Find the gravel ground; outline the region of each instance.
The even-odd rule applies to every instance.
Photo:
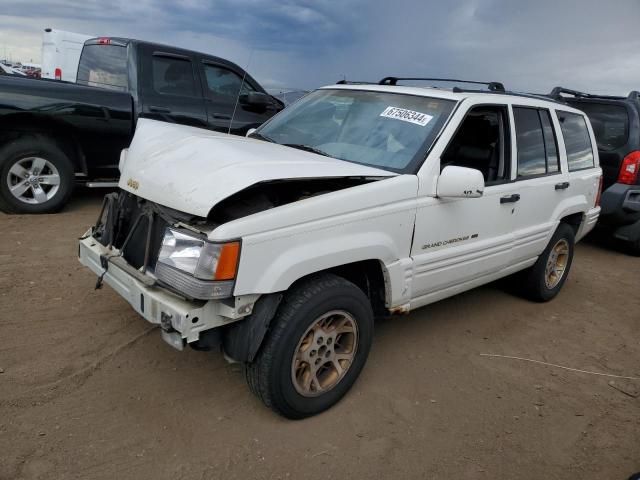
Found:
[[[370,358],[357,384],[339,405],[317,417],[293,423],[274,415],[249,393],[239,368],[224,361],[221,355],[193,351],[177,352],[163,342],[158,334],[108,287],[94,292],[95,277],[77,262],[77,239],[96,218],[103,192],[83,192],[60,214],[52,216],[0,216],[0,479],[234,479],[273,478],[568,479],[626,479],[640,468],[640,381],[594,375],[508,358],[482,356],[492,354],[523,357],[579,369],[640,378],[640,260],[590,243],[579,244],[568,281],[558,298],[547,304],[534,304],[505,292],[500,284],[492,284],[378,324]]]

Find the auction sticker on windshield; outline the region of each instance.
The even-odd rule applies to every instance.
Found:
[[[425,126],[432,120],[433,116],[423,113],[402,108],[389,106],[379,115],[383,117],[392,118],[416,124],[421,126]]]

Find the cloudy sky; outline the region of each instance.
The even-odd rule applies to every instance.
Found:
[[[608,2],[600,0],[454,0],[444,1],[414,0],[272,0],[0,0],[0,58],[6,53],[14,59],[39,61],[43,28],[49,27],[99,36],[123,36],[166,43],[219,55],[244,66],[264,85],[309,88],[333,82],[343,77],[354,80],[376,80],[386,75],[431,76],[503,81],[509,89],[542,92],[557,84],[604,93],[626,93],[632,89],[640,89],[640,36],[637,32],[640,18],[640,0],[620,0]]]

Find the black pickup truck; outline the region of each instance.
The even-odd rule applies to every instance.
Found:
[[[187,50],[124,38],[96,38],[86,41],[79,62],[77,83],[5,77],[0,78],[0,210],[10,213],[45,213],[58,211],[67,202],[75,184],[80,183],[90,187],[113,186],[119,175],[118,166],[121,151],[128,146],[133,135],[137,119],[143,117],[243,135],[251,128],[257,127],[283,108],[284,104],[270,95],[242,68],[224,59]]]

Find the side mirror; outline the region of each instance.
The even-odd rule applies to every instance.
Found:
[[[437,196],[444,198],[477,198],[482,196],[484,191],[485,185],[483,174],[478,170],[464,167],[452,166],[447,166],[442,171],[438,179],[437,186]]]
[[[270,95],[260,92],[251,91],[240,95],[240,103],[247,106],[265,108],[272,103]]]
[[[246,137],[250,137],[250,135],[254,133],[257,129],[255,128],[251,128],[249,129],[248,129],[245,135]]]

